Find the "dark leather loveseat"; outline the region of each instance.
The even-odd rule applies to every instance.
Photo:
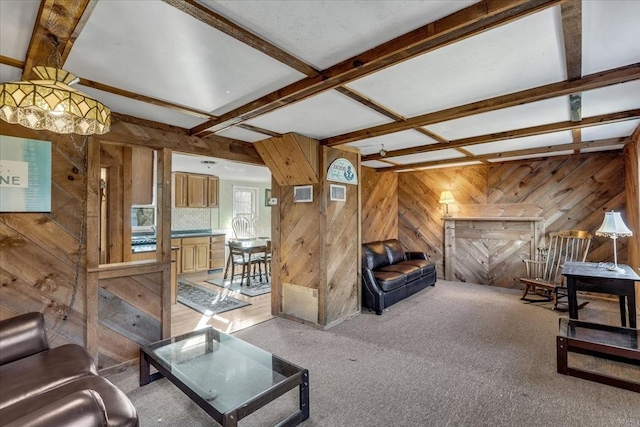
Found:
[[[83,347],[71,343],[50,350],[46,334],[43,315],[39,313],[28,313],[16,317],[0,321],[0,427],[81,426],[137,427],[139,423],[136,411],[126,395],[107,380],[99,376],[93,360]]]
[[[374,310],[379,316],[385,308],[429,286],[433,286],[436,281],[436,271],[435,264],[429,260],[427,254],[420,252],[405,252],[397,239],[366,243],[362,245],[362,277],[363,287],[362,298],[363,306]]]

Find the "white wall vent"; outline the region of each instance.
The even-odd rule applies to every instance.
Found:
[[[304,186],[294,186],[294,202],[298,203],[301,202],[313,202],[313,185],[306,185]]]
[[[318,324],[318,291],[317,289],[286,283],[282,283],[283,313],[300,319]]]

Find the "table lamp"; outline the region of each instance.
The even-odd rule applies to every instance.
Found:
[[[439,201],[440,204],[445,204],[445,210],[446,208],[445,217],[449,217],[450,216],[448,210],[448,204],[456,202],[451,192],[449,191],[443,191],[441,194]]]
[[[617,266],[617,254],[616,239],[619,237],[627,237],[632,236],[632,232],[624,223],[619,212],[610,211],[612,212],[606,212],[602,225],[595,233],[598,236],[610,237],[613,241],[614,251],[614,265],[608,268],[610,271],[623,272],[625,270]]]

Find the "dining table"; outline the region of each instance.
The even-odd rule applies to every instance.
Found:
[[[256,237],[252,238],[238,238],[230,239],[228,243],[232,243],[240,244],[239,248],[243,251],[243,256],[247,257],[250,266],[252,256],[258,256],[262,254],[266,256],[267,246],[270,239],[267,237]],[[230,249],[227,259],[224,274],[224,279],[226,279],[228,275],[228,271],[232,261],[232,254]],[[247,286],[250,282],[251,272],[249,267],[246,274]],[[245,281],[244,275],[241,279],[241,284]],[[265,275],[268,282],[269,278],[265,270]]]

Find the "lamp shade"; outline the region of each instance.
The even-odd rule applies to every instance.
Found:
[[[623,221],[619,212],[610,211],[612,212],[606,212],[603,222],[601,226],[595,233],[597,236],[612,237],[623,237],[632,236],[632,231],[627,227]]]
[[[76,76],[64,70],[52,67],[36,66],[32,71],[43,80],[36,80],[4,83],[0,85],[0,119],[10,123],[16,123],[34,130],[47,130],[61,134],[75,133],[80,135],[103,134],[110,130],[110,110],[100,102],[71,87],[78,80]]]
[[[449,191],[443,191],[441,194],[439,201],[440,204],[449,204],[455,202],[455,200],[451,192]]]

